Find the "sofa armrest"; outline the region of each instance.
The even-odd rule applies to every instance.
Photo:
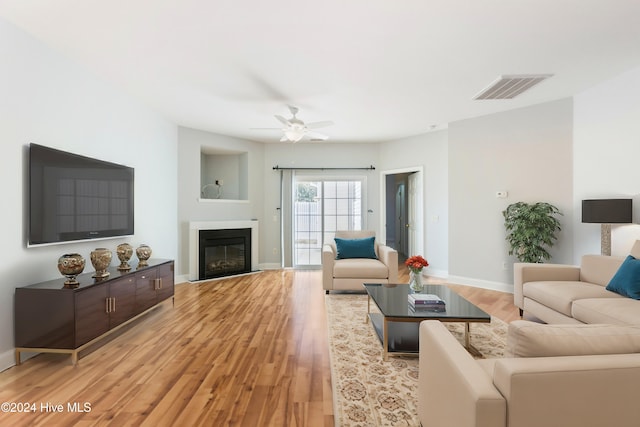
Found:
[[[618,354],[616,355],[599,355],[531,358],[501,359],[496,361],[494,369],[494,383],[506,400],[508,408],[508,425],[521,427],[550,426],[576,427],[581,426],[609,426],[626,427],[637,426],[640,418],[640,408],[637,404],[637,390],[640,383],[640,354]]]
[[[381,262],[387,266],[389,272],[388,279],[388,283],[397,283],[398,277],[398,254],[396,250],[388,246],[384,245],[378,245],[378,255]]]
[[[522,310],[524,307],[524,300],[523,287],[524,283],[536,281],[576,281],[580,280],[580,267],[574,265],[558,264],[524,263],[514,263],[514,304]]]
[[[322,275],[323,289],[328,290],[333,289],[333,272],[336,255],[331,245],[325,244],[322,249]]]
[[[443,324],[433,319],[420,323],[419,352],[418,415],[423,426],[490,427],[506,427],[506,402],[493,384],[492,379],[469,354]]]

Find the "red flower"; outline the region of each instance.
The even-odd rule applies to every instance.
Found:
[[[421,271],[423,268],[428,266],[429,265],[426,259],[419,255],[416,255],[409,258],[405,261],[405,265],[409,267],[409,269],[416,273]]]

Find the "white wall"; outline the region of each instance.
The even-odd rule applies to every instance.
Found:
[[[509,257],[502,212],[509,204],[522,201],[531,203],[541,201],[552,203],[565,215],[559,218],[562,227],[557,244],[550,252],[554,263],[572,262],[573,236],[572,149],[572,99],[564,99],[534,106],[452,123],[449,127],[449,268],[450,280],[510,291],[513,283],[513,257]],[[496,191],[508,191],[508,199],[496,198]]]
[[[430,264],[424,273],[445,278],[448,274],[448,196],[448,152],[447,148],[448,134],[447,130],[442,130],[389,142],[380,145],[380,172],[423,167],[423,196],[424,208],[423,212],[424,256]]]
[[[175,259],[177,235],[176,224],[177,171],[176,164],[177,127],[113,87],[99,80],[82,68],[51,50],[5,21],[0,20],[0,55],[3,59],[0,69],[0,138],[3,148],[0,178],[3,183],[4,206],[1,210],[3,237],[1,246],[0,289],[0,370],[13,364],[13,302],[14,288],[45,280],[60,278],[62,286],[63,279],[56,267],[58,256],[70,252],[78,252],[88,259],[91,251],[99,245],[114,249],[121,242],[128,241],[135,246],[145,242],[152,247],[154,257]],[[27,146],[31,142],[135,167],[135,236],[127,239],[111,239],[98,242],[74,243],[26,249],[27,191]]]
[[[259,223],[260,259],[262,264],[265,254],[264,228],[262,219],[264,194],[262,190],[265,173],[263,169],[264,144],[188,128],[178,127],[178,133],[179,147],[177,159],[179,193],[178,197],[179,245],[179,259],[181,267],[177,274],[188,275],[188,263],[189,232],[188,225],[190,221],[211,221],[244,220],[258,219]],[[219,150],[237,152],[246,152],[248,159],[248,200],[200,200],[201,182],[201,154],[202,150],[209,152]],[[232,186],[230,180],[225,178],[225,186]],[[217,191],[214,187],[208,191]],[[237,183],[239,187],[245,183]]]
[[[582,255],[590,253],[600,253],[600,226],[596,224],[581,224],[581,200],[592,198],[634,198],[634,222],[640,222],[640,169],[640,68],[636,68],[608,81],[602,83],[576,96],[574,111],[574,180],[575,236],[574,251],[576,264]],[[640,225],[612,225],[612,255],[626,255],[636,239],[640,239]]]

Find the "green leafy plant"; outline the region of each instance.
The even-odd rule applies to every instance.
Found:
[[[552,258],[546,248],[551,248],[557,239],[556,232],[561,231],[560,223],[554,215],[562,215],[558,208],[548,203],[540,202],[530,204],[522,202],[518,202],[508,206],[503,212],[507,234],[506,239],[510,244],[509,255],[515,255],[519,261],[524,262],[541,263]]]

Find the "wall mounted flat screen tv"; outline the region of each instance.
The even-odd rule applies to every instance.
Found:
[[[35,144],[29,144],[29,207],[28,246],[33,246],[132,235],[134,234],[134,169],[129,167],[58,150]]]

